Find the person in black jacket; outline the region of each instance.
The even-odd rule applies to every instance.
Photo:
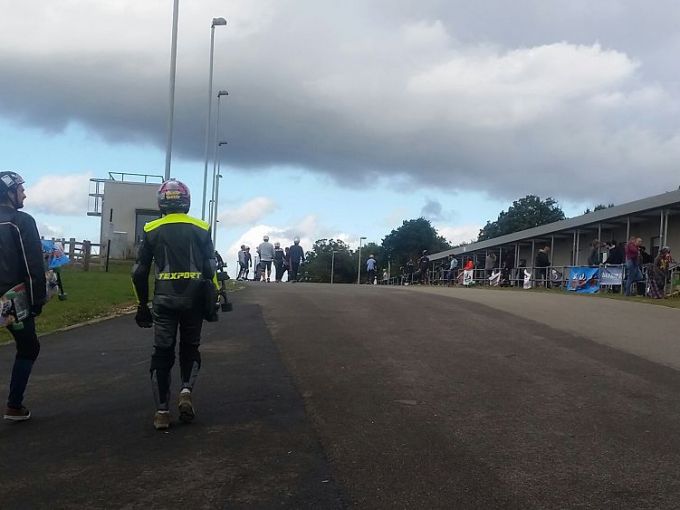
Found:
[[[19,283],[26,285],[30,314],[26,319],[8,328],[16,343],[16,354],[11,376],[9,395],[4,419],[14,421],[23,421],[30,418],[31,413],[23,404],[23,398],[34,363],[40,353],[40,346],[35,329],[35,316],[39,316],[46,299],[46,290],[45,269],[40,239],[34,219],[30,215],[18,210],[23,207],[26,196],[23,185],[25,180],[15,172],[3,171],[0,175],[0,297]]]
[[[298,273],[300,266],[305,260],[304,251],[300,244],[300,239],[297,237],[294,238],[294,243],[289,249],[290,266],[289,269],[289,281],[293,283],[297,281],[298,277]]]
[[[538,250],[535,259],[536,275],[537,285],[544,285],[550,288],[550,283],[548,277],[548,270],[547,268],[551,265],[549,257],[550,250],[550,246],[547,245],[542,248]]]
[[[132,278],[139,303],[135,320],[140,327],[149,328],[155,324],[154,345],[150,368],[152,384],[157,409],[154,419],[154,426],[158,431],[170,427],[169,402],[171,372],[175,359],[175,348],[178,328],[180,335],[180,358],[181,390],[179,397],[180,420],[186,422],[193,421],[195,413],[192,400],[192,392],[201,364],[199,346],[203,320],[216,321],[217,283],[215,273],[215,252],[207,223],[187,215],[190,205],[190,195],[188,187],[179,181],[171,179],[162,184],[158,192],[158,204],[163,217],[146,224]],[[153,260],[155,264],[155,279],[152,315],[147,303],[149,298],[148,277]]]

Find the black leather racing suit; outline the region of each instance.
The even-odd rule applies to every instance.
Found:
[[[146,305],[149,296],[148,277],[153,259],[155,263],[155,279],[153,303],[154,330],[154,347],[150,369],[156,403],[159,410],[168,410],[171,369],[175,360],[175,347],[178,327],[180,335],[180,370],[183,388],[193,389],[201,364],[199,345],[206,300],[206,285],[215,285],[215,267],[214,250],[207,223],[182,213],[172,213],[146,224],[136,263],[133,269],[133,283],[140,304]]]
[[[34,315],[39,313],[46,299],[46,291],[45,268],[39,234],[34,219],[29,215],[10,206],[0,205],[0,296],[19,283],[25,283],[32,312],[24,321],[21,329],[8,328],[16,343],[16,355],[11,376],[8,406],[14,408],[21,408],[25,391],[33,365],[40,352],[40,344],[36,335]]]

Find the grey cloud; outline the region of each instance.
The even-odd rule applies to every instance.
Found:
[[[421,210],[421,216],[429,220],[434,221],[439,221],[444,219],[443,210],[441,203],[436,200],[427,198],[425,204]]]
[[[348,2],[344,8],[333,2],[279,2],[268,29],[242,39],[218,42],[215,89],[226,88],[231,93],[223,103],[223,137],[229,140],[229,149],[224,153],[226,164],[241,170],[290,165],[328,176],[344,186],[361,186],[381,180],[405,191],[420,187],[487,191],[490,195],[509,200],[530,192],[564,199],[615,202],[678,187],[674,165],[680,158],[680,134],[678,130],[678,74],[673,58],[680,45],[675,28],[680,20],[671,1],[648,4],[612,0],[547,4],[540,0],[457,2],[439,1],[411,2],[375,2]],[[68,53],[16,54],[0,47],[0,115],[51,131],[60,131],[70,122],[80,122],[110,142],[152,143],[164,147],[167,109],[167,55],[155,56],[148,52],[117,53],[112,49],[96,56]],[[623,95],[618,106],[595,107],[586,99],[564,98],[535,119],[503,126],[471,123],[461,96],[443,94],[432,98],[407,91],[411,75],[450,60],[453,55],[495,54],[563,41],[589,46],[600,40],[603,51],[616,50],[642,66],[612,91]],[[207,67],[203,53],[189,54],[179,58],[174,155],[200,164],[203,157]],[[439,20],[450,37],[446,47],[408,49],[397,36],[404,25]],[[662,98],[636,104],[630,94],[648,87],[661,87]],[[422,209],[429,214],[442,214],[433,201]]]

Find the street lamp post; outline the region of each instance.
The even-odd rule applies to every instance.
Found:
[[[334,283],[334,259],[335,253],[339,252],[336,250],[332,250],[331,270],[330,281],[331,285],[332,284]]]
[[[217,227],[218,220],[217,218],[218,214],[219,192],[219,179],[222,177],[220,173],[221,153],[220,148],[228,143],[226,141],[218,142],[218,148],[217,155],[218,161],[217,172],[215,178],[214,186],[213,186],[215,190],[213,208],[213,223],[212,232],[213,242],[216,247]]]
[[[213,153],[213,162],[212,183],[211,198],[213,202],[213,209],[211,214],[210,214],[208,223],[212,226],[215,215],[214,213],[215,207],[214,201],[215,199],[215,184],[217,169],[217,151],[220,132],[220,115],[221,97],[228,95],[228,92],[224,90],[220,90],[217,94],[217,113],[214,142]]]
[[[171,50],[171,54],[169,88],[169,107],[167,133],[165,172],[164,179],[167,181],[170,177],[171,156],[173,136],[174,109],[175,89],[176,64],[177,44],[178,17],[179,11],[179,0],[174,0]]]
[[[358,260],[358,269],[357,284],[360,284],[361,254],[362,241],[366,239],[366,237],[360,237],[359,241]]]
[[[204,167],[203,192],[201,219],[205,220],[205,215],[207,188],[207,178],[209,154],[208,150],[209,146],[211,121],[212,99],[213,73],[214,38],[214,31],[216,26],[225,26],[227,23],[225,19],[220,17],[221,18],[213,18],[211,25],[210,56],[209,63],[208,105],[208,112],[206,126],[204,156],[205,160]]]

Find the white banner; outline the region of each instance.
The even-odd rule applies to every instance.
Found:
[[[532,287],[532,283],[531,279],[532,277],[530,272],[525,269],[524,272],[524,281],[523,288],[526,289],[531,289]]]
[[[474,281],[473,270],[464,270],[463,273],[463,285],[466,286],[474,285]]]
[[[610,267],[601,267],[599,277],[600,281],[599,282],[600,286],[622,285],[623,279],[623,266],[612,266]]]

